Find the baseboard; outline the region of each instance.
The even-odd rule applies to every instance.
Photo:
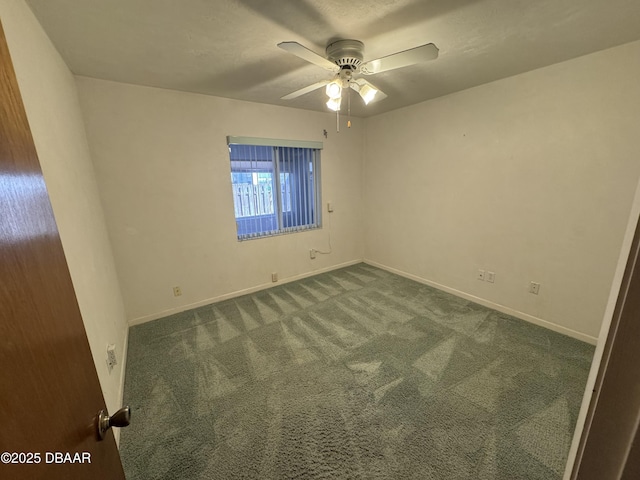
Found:
[[[313,276],[319,274],[342,268],[364,262],[361,259],[351,261],[312,271],[282,279],[275,283],[267,283],[217,296],[209,298],[193,303],[169,309],[163,311],[129,320],[129,325],[133,326],[141,324],[171,315],[192,309],[233,298],[263,290],[279,285],[288,283]]]
[[[125,380],[126,370],[128,351],[128,346],[129,330],[127,327],[123,344],[123,350],[121,370],[121,378],[119,394],[120,404],[124,406],[124,394]]]
[[[122,358],[120,372],[120,382],[118,398],[119,398],[119,405],[124,406],[124,388],[125,384],[126,368],[128,352],[128,346],[129,328],[127,327],[123,344],[122,353]],[[119,448],[120,433],[120,429],[112,429],[114,433],[116,444]]]
[[[531,323],[588,343],[594,345],[597,343],[597,338],[562,326],[511,308],[467,293],[438,283],[388,266],[369,260],[364,259],[364,263],[430,286],[462,298]]]

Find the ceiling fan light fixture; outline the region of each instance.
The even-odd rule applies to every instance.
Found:
[[[364,45],[361,41],[352,39],[339,39],[329,44],[326,48],[324,57],[296,42],[280,42],[278,47],[310,63],[323,68],[333,73],[333,79],[320,81],[291,93],[282,97],[283,100],[291,100],[326,86],[326,94],[329,98],[327,105],[331,110],[339,111],[343,89],[352,89],[359,93],[366,106],[375,100],[385,99],[387,95],[362,78],[357,78],[361,75],[371,75],[403,68],[436,59],[439,52],[438,48],[432,43],[422,45],[372,60],[363,63],[364,55]]]
[[[365,104],[369,104],[375,97],[378,92],[378,90],[369,85],[364,84],[359,90],[359,94],[363,100]]]
[[[326,85],[326,93],[329,98],[333,100],[342,98],[341,97],[341,93],[342,89],[341,81],[335,80]]]
[[[330,98],[327,102],[326,104],[329,109],[337,112],[338,111],[340,110],[341,102],[341,98],[339,97],[337,98]]]

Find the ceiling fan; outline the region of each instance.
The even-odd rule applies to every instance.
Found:
[[[321,56],[297,42],[284,42],[277,44],[280,48],[300,58],[334,73],[333,78],[318,82],[286,95],[280,98],[287,100],[296,98],[320,88],[325,87],[328,98],[327,104],[328,108],[337,112],[340,108],[343,89],[350,88],[358,93],[367,105],[374,100],[380,100],[388,96],[362,77],[357,79],[356,74],[370,75],[400,68],[437,58],[439,50],[434,44],[430,43],[373,60],[364,62],[364,45],[361,41],[350,39],[333,41],[326,48],[326,58]]]

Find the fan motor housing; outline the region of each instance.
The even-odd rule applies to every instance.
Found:
[[[327,58],[331,61],[335,63],[343,69],[347,68],[353,71],[357,70],[363,62],[364,54],[364,44],[357,40],[348,39],[346,40],[339,40],[332,43],[327,46],[326,51]]]

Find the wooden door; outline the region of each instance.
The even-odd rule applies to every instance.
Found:
[[[48,195],[21,98],[3,31],[0,27],[0,479],[125,479],[113,434],[109,432],[104,441],[97,442],[95,416],[105,405]]]

